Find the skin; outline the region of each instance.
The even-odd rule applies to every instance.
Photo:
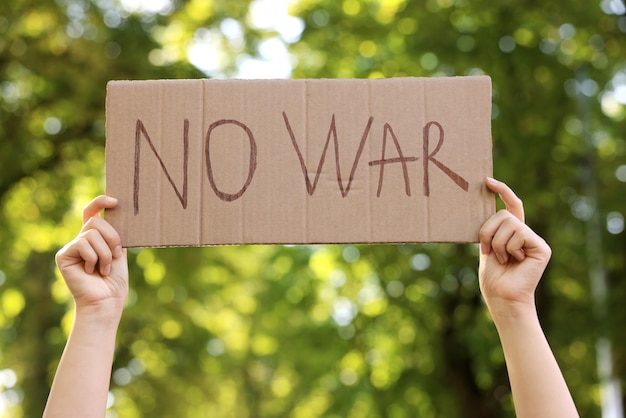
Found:
[[[479,272],[480,288],[499,334],[505,356],[517,416],[521,418],[579,417],[564,379],[540,325],[536,310],[534,293],[551,255],[550,246],[524,223],[523,203],[505,183],[488,178],[485,182],[489,189],[499,194],[506,207],[488,219],[480,230],[480,261]],[[116,207],[116,199],[100,195],[86,206],[83,213],[83,226],[78,236],[57,253],[56,262],[75,300],[76,310],[75,320],[52,386],[44,417],[85,418],[105,416],[116,334],[128,292],[128,275],[126,251],[122,249],[119,235],[99,214],[103,209]]]
[[[508,186],[493,179],[487,179],[486,184],[491,190],[499,194],[506,207],[487,220],[480,230],[480,245],[481,251],[479,272],[480,288],[499,334],[505,357],[517,416],[521,418],[561,417],[566,418],[579,416],[565,381],[540,325],[535,304],[535,290],[551,256],[551,250],[547,243],[524,223],[523,203]]]
[[[122,249],[120,237],[113,227],[98,215],[103,209],[115,207],[118,200],[100,195],[87,205],[83,212],[83,226],[78,236],[57,253],[56,263],[75,301],[75,316],[73,326],[54,379],[43,418],[60,417],[69,418],[76,417],[88,418],[105,416],[116,334],[128,292],[128,275],[126,251]]]

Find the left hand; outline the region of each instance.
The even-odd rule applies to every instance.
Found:
[[[117,200],[106,196],[99,196],[91,201],[83,210],[83,226],[78,236],[62,248],[56,255],[56,263],[76,303],[77,312],[87,309],[93,311],[109,315],[120,316],[124,306],[128,292],[128,271],[126,250],[122,249],[120,236],[112,226],[98,215],[104,208],[114,208],[117,204]]]

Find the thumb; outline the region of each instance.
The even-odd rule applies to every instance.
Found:
[[[498,194],[504,203],[507,211],[508,211],[521,221],[525,222],[524,208],[522,200],[504,183],[487,176],[485,183],[489,189]]]

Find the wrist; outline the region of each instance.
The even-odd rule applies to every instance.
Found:
[[[535,304],[533,299],[526,301],[515,301],[496,299],[486,301],[487,306],[493,320],[496,325],[500,323],[506,323],[512,321],[517,321],[538,318]]]
[[[77,324],[85,324],[94,329],[100,331],[110,329],[117,330],[122,316],[123,308],[123,304],[109,303],[108,304],[88,305],[76,305],[74,322]]]

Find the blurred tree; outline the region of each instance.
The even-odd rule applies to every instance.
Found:
[[[542,2],[499,2],[452,0],[157,1],[105,0],[16,0],[0,3],[0,411],[8,417],[39,416],[72,319],[71,300],[53,266],[54,252],[78,231],[81,206],[103,189],[104,103],[106,81],[112,79],[291,76],[296,77],[366,77],[491,75],[494,86],[494,173],[524,197],[528,222],[552,244],[555,256],[539,292],[540,308],[546,330],[583,416],[598,416],[602,394],[596,370],[595,344],[599,336],[612,336],[616,376],[626,385],[624,322],[626,236],[624,229],[626,154],[626,9],[622,0]],[[476,275],[477,251],[473,245],[432,245],[370,246],[270,246],[132,250],[130,256],[131,294],[120,332],[110,398],[109,416],[324,417],[513,417],[504,363],[496,333],[480,300]],[[601,258],[608,282],[607,314],[600,323],[592,310],[587,258],[588,224],[595,217],[600,228]]]

